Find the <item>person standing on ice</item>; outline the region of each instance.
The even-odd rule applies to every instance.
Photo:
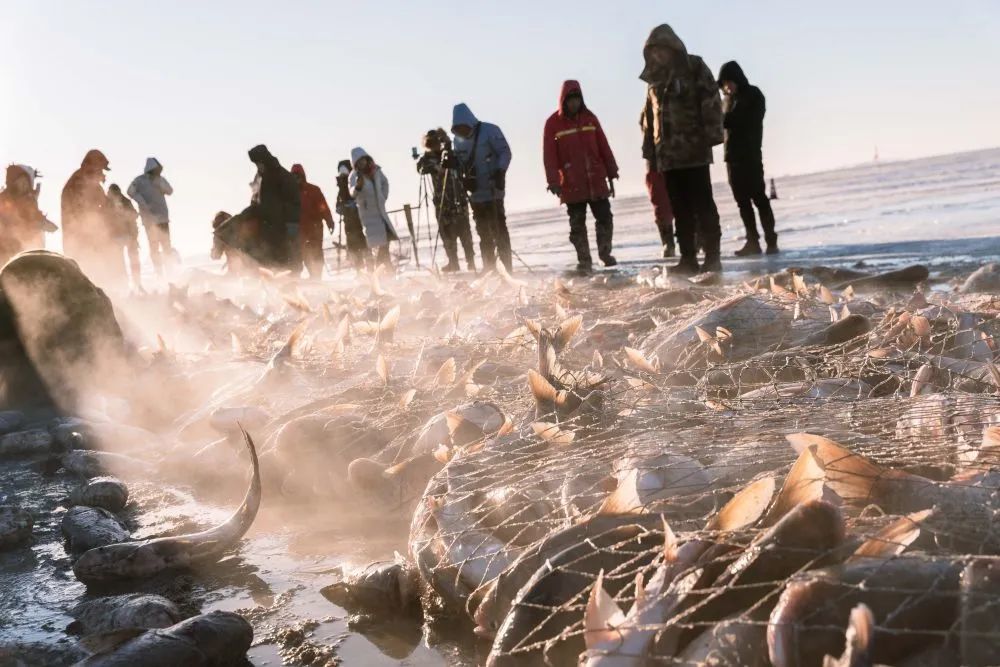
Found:
[[[723,65],[719,73],[718,84],[725,94],[724,106],[725,154],[729,183],[746,231],[746,244],[734,254],[741,257],[761,255],[762,251],[754,213],[754,204],[758,210],[767,248],[767,254],[778,254],[774,215],[766,191],[762,158],[763,121],[766,109],[765,97],[758,87],[751,85],[738,63],[731,60]]]
[[[722,270],[720,255],[721,231],[718,212],[712,190],[710,166],[713,161],[712,148],[723,142],[722,105],[715,77],[701,57],[690,54],[669,25],[663,24],[652,30],[644,48],[645,67],[639,78],[648,84],[643,121],[644,132],[643,157],[652,161],[663,174],[676,222],[677,241],[681,255],[679,263],[670,269],[673,273],[683,275]],[[696,233],[705,249],[705,260],[700,270],[697,261]]]
[[[609,197],[614,195],[613,180],[618,178],[618,167],[605,134],[596,115],[585,106],[580,84],[574,80],[567,80],[562,85],[559,108],[546,121],[543,137],[543,157],[549,191],[558,196],[567,207],[570,227],[569,239],[576,250],[578,271],[591,271],[592,261],[586,224],[586,212],[588,205],[595,219],[598,254],[605,266],[614,266],[618,263],[612,254],[613,216]]]
[[[128,187],[127,194],[136,202],[147,236],[151,261],[157,274],[162,276],[165,261],[172,255],[169,226],[169,211],[165,197],[173,193],[172,187],[162,175],[163,167],[155,157],[149,157],[146,161],[143,174],[135,178]]]
[[[63,231],[63,253],[76,260],[86,272],[100,266],[101,245],[106,239],[105,209],[107,205],[107,197],[102,185],[106,177],[104,172],[110,169],[109,161],[101,151],[92,148],[85,156],[80,168],[71,175],[61,192],[61,220]]]
[[[375,260],[378,264],[391,265],[389,243],[400,240],[386,211],[389,188],[388,179],[372,157],[361,146],[351,150],[351,157],[353,168],[349,178],[350,188],[357,207],[367,241],[368,248],[377,250]],[[369,255],[366,259],[369,264],[371,259]]]
[[[479,121],[466,104],[460,103],[453,108],[454,157],[463,176],[463,185],[468,192],[477,233],[480,240],[480,252],[485,272],[494,269],[498,257],[508,271],[512,272],[512,254],[504,204],[506,174],[512,158],[510,147],[500,128],[493,124]]]
[[[139,248],[138,241],[138,222],[139,215],[129,199],[122,193],[118,184],[111,184],[108,189],[108,208],[107,212],[109,232],[108,268],[119,280],[131,278],[131,283],[134,290],[142,292]],[[128,259],[127,272],[125,261],[126,255]]]
[[[334,219],[324,195],[318,186],[307,181],[306,174],[301,164],[293,164],[290,171],[299,184],[301,206],[299,233],[301,243],[300,253],[310,278],[321,279],[324,264],[323,243],[323,223],[325,222],[332,236],[334,229]]]
[[[259,258],[263,264],[274,267],[288,268],[299,253],[290,251],[292,244],[298,244],[298,229],[300,217],[300,194],[298,184],[292,176],[269,151],[265,145],[259,145],[249,150],[248,157],[257,167],[260,178],[259,189],[256,199],[244,213],[258,221],[258,240],[261,251]]]
[[[347,253],[354,267],[359,270],[365,268],[366,263],[365,258],[370,255],[365,237],[356,202],[351,194],[349,181],[353,166],[350,159],[338,162],[338,173],[336,180],[338,191],[336,202],[336,211],[341,217],[341,228],[345,237]],[[339,255],[340,249],[338,249],[338,269],[339,267]]]
[[[460,268],[458,257],[458,245],[460,240],[469,271],[476,272],[469,213],[468,197],[458,172],[453,166],[451,141],[444,129],[438,128],[426,131],[422,141],[425,151],[415,164],[419,174],[429,176],[432,184],[435,214],[448,262],[441,270],[445,272],[457,272]]]
[[[0,194],[0,267],[14,255],[25,250],[45,248],[44,233],[56,231],[57,227],[39,210],[38,203],[39,187],[34,183],[41,175],[30,166],[13,164],[7,167],[5,177],[5,188]]]

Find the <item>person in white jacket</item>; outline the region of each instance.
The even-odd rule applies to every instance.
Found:
[[[152,263],[158,275],[162,275],[164,260],[172,255],[169,226],[169,212],[165,196],[173,194],[172,185],[162,176],[163,166],[154,156],[146,159],[144,173],[133,180],[127,191],[128,195],[136,202],[147,236]]]
[[[386,205],[389,189],[389,182],[381,169],[363,148],[357,147],[351,150],[351,159],[354,168],[350,175],[349,184],[354,197],[367,241],[368,248],[376,250],[376,262],[382,264],[390,264],[389,242],[400,240],[386,211]]]

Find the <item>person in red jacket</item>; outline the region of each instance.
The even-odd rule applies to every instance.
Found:
[[[299,184],[301,205],[300,210],[300,225],[299,234],[301,246],[301,256],[310,277],[316,279],[321,278],[324,261],[322,245],[323,241],[323,223],[326,222],[332,236],[334,228],[334,220],[324,195],[319,187],[307,181],[304,167],[300,164],[293,164],[290,171]]]
[[[614,195],[613,180],[618,178],[618,168],[604,132],[597,117],[585,106],[580,85],[577,81],[569,80],[562,85],[559,109],[548,118],[544,132],[544,161],[549,191],[559,196],[562,203],[566,204],[570,222],[570,241],[576,249],[579,271],[591,270],[592,263],[586,225],[586,211],[588,204],[594,216],[599,257],[606,267],[618,264],[612,254],[613,219],[609,197]]]

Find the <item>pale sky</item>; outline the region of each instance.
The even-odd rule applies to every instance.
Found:
[[[360,144],[378,160],[391,182],[390,207],[416,201],[418,180],[409,151],[428,127],[450,125],[452,105],[464,100],[481,119],[501,125],[515,155],[508,178],[508,209],[558,205],[546,191],[541,159],[541,133],[564,78],[580,79],[588,106],[600,117],[623,172],[619,193],[639,193],[643,188],[638,115],[644,99],[641,49],[651,28],[666,21],[715,72],[725,60],[736,59],[768,98],[764,152],[769,175],[809,172],[871,160],[876,146],[885,161],[1000,145],[1000,90],[995,71],[1000,58],[1000,0],[841,0],[835,3],[786,0],[694,0],[674,2],[644,0],[502,1],[261,2],[256,0],[203,2],[47,1],[2,0],[0,85],[0,160],[34,165],[44,173],[42,207],[58,223],[59,191],[88,148],[101,148],[112,162],[108,180],[126,187],[150,154],[159,158],[176,192],[170,201],[175,241],[183,252],[207,252],[211,216],[220,208],[234,212],[246,205],[253,168],[245,152],[256,143],[266,143],[285,166],[301,162],[332,201],[336,163]]]

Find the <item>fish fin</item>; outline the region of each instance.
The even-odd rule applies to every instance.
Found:
[[[792,274],[792,282],[794,291],[800,294],[808,294],[808,289],[804,279],[802,275],[798,274]]]
[[[662,519],[664,534],[664,540],[663,557],[665,562],[670,563],[675,562],[678,557],[679,541],[676,535],[669,525],[664,515]]]
[[[349,315],[345,314],[339,322],[333,339],[338,342],[349,340],[350,324],[350,320]]]
[[[641,370],[651,374],[656,374],[657,370],[653,363],[644,355],[638,350],[627,346],[623,348],[627,357],[632,365]]]
[[[309,322],[304,321],[292,331],[285,344],[278,353],[276,353],[275,358],[288,359],[293,355],[296,346],[302,337]]]
[[[557,351],[564,350],[572,338],[581,328],[583,320],[582,315],[577,315],[563,320],[554,334],[553,341]]]
[[[865,558],[890,558],[900,554],[920,536],[922,522],[932,514],[933,510],[923,510],[900,518],[882,529],[878,533],[861,544],[847,560],[848,563]]]
[[[513,421],[509,417],[505,415],[503,424],[500,427],[497,432],[497,435],[500,436],[506,435],[512,432],[514,428]]]
[[[918,370],[911,382],[910,395],[911,399],[923,393],[925,388],[932,383],[935,375],[935,369],[929,364],[923,364]]]
[[[914,315],[910,320],[910,326],[917,335],[921,337],[929,336],[931,334],[932,330],[930,323],[927,317],[920,315]]]
[[[604,365],[604,361],[603,356],[596,347],[593,354],[591,365],[595,368],[602,368]]]
[[[432,384],[435,388],[439,388],[451,386],[456,381],[456,363],[454,357],[451,357],[441,364],[441,366],[436,374]]]
[[[1000,456],[1000,426],[989,426],[983,429],[982,440],[975,459],[977,463],[988,463],[992,465]]]
[[[590,593],[584,616],[585,642],[587,649],[593,649],[608,641],[615,639],[619,634],[613,630],[625,621],[625,615],[614,600],[603,588],[603,579],[604,573],[603,568],[599,573]]]
[[[93,655],[99,655],[109,653],[124,643],[145,633],[148,629],[140,628],[127,628],[125,629],[93,634],[81,639],[80,644]]]
[[[529,319],[524,319],[524,327],[537,341],[541,334],[542,329],[539,323],[533,320]]]
[[[156,334],[157,344],[157,352],[161,355],[169,353],[169,349],[162,335],[158,333]]]
[[[549,381],[536,371],[528,370],[528,381],[529,387],[537,403],[538,402],[548,402],[555,403],[559,394]]]
[[[447,464],[454,455],[454,450],[450,447],[440,443],[433,453],[434,459],[443,464]]]
[[[819,300],[823,303],[827,305],[833,305],[836,301],[831,291],[826,287],[820,284],[819,289]]]
[[[378,375],[382,381],[383,385],[388,386],[389,380],[389,370],[388,365],[383,355],[379,354],[375,363],[375,368]]]
[[[557,424],[546,422],[533,422],[532,428],[539,437],[546,442],[552,445],[568,445],[572,443],[575,437],[575,433],[562,430]]]
[[[705,342],[713,340],[713,336],[700,326],[696,325],[694,327],[695,331],[699,338],[701,342]]]
[[[445,413],[449,436],[453,436],[466,420],[461,414],[453,411],[448,411]]]
[[[764,518],[763,526],[770,526],[774,524],[793,508],[802,503],[823,498],[824,472],[817,459],[813,448],[808,447],[799,450],[799,456],[786,477],[781,489]],[[789,440],[794,436],[788,436]]]
[[[416,389],[410,389],[404,393],[399,402],[399,407],[404,408],[408,407],[413,400],[416,393]]]
[[[324,301],[321,306],[324,325],[330,325],[332,322],[333,316],[328,304]]]
[[[616,489],[606,497],[597,513],[605,515],[612,515],[638,513],[644,508],[637,487],[639,470],[632,469],[627,474],[618,484]]]
[[[825,484],[846,502],[853,504],[862,503],[879,503],[886,498],[879,497],[888,491],[892,491],[892,484],[887,487],[879,482],[908,480],[923,481],[921,477],[907,473],[884,468],[865,457],[852,452],[827,438],[812,434],[800,433],[786,436],[797,451],[807,448],[814,452],[816,460],[823,472]]]
[[[378,324],[378,336],[380,340],[392,341],[394,336],[395,330],[400,318],[400,306],[396,305],[388,311]]]
[[[706,530],[732,531],[752,525],[763,515],[771,501],[776,487],[776,481],[774,477],[766,477],[752,483],[736,494],[726,504],[707,524]]]
[[[560,320],[568,318],[568,314],[564,307],[557,301],[555,304],[555,314]]]
[[[872,650],[872,644],[875,632],[875,624],[873,612],[867,605],[860,603],[851,611],[845,637],[848,648],[852,655],[868,655]]]

